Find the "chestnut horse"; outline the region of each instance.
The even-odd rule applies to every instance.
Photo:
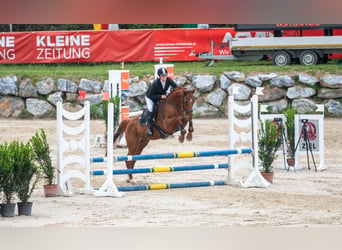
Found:
[[[121,122],[114,136],[114,149],[116,144],[125,132],[125,135],[128,151],[127,155],[140,155],[143,150],[148,144],[150,140],[163,139],[175,133],[176,131],[180,131],[179,141],[184,142],[186,132],[185,127],[189,121],[188,135],[187,133],[186,139],[190,141],[192,140],[193,125],[192,122],[192,109],[194,102],[194,95],[193,97],[194,90],[187,90],[184,87],[180,88],[176,88],[164,99],[160,100],[158,107],[155,121],[152,125],[153,136],[146,136],[147,124],[141,125],[139,121],[141,115],[135,117],[129,120],[125,120]],[[126,161],[126,165],[127,169],[133,169],[136,161]],[[127,182],[131,182],[133,178],[132,174],[129,174]]]

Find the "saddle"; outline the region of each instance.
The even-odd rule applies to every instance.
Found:
[[[157,112],[156,111],[157,108],[154,107],[152,123],[151,125],[159,131],[161,139],[165,139],[170,136],[173,135],[168,133],[167,133],[160,128],[156,123],[156,116]],[[139,118],[139,124],[140,126],[147,125],[147,111],[149,111],[145,108],[144,108],[142,113]]]
[[[139,125],[147,125],[147,113],[148,111],[146,106],[143,107],[143,112],[139,118]],[[158,106],[159,102],[158,104],[154,104],[153,106],[152,115],[152,125],[155,124],[157,114]]]

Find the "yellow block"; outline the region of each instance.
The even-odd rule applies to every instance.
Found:
[[[150,184],[152,185],[148,185],[148,190],[154,190],[161,189],[165,189],[169,188],[169,185],[167,184]]]
[[[154,171],[152,172],[171,172],[171,168],[169,167],[158,167],[154,168]]]
[[[197,154],[194,152],[181,152],[176,154],[177,156],[177,158],[191,158],[196,156]]]
[[[101,30],[102,28],[101,29],[101,24],[93,24],[94,30]]]

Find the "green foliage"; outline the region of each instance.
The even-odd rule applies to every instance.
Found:
[[[286,119],[285,126],[286,126],[287,140],[288,145],[287,146],[287,150],[288,156],[292,159],[294,158],[295,152],[295,117],[296,111],[294,108],[290,107],[286,109],[284,113]]]
[[[0,189],[3,193],[4,202],[7,203],[11,203],[14,198],[15,193],[17,189],[15,181],[13,168],[14,164],[14,158],[15,152],[6,141],[5,143],[1,144],[0,145]]]
[[[36,132],[35,134],[30,140],[34,153],[34,157],[36,161],[37,161],[42,172],[42,177],[45,181],[47,185],[52,185],[55,174],[55,170],[53,166],[52,165],[52,158],[51,160],[49,145],[47,141],[45,133],[43,129],[41,129],[40,133]]]
[[[281,144],[281,135],[283,131],[283,127],[278,128],[276,124],[269,120],[267,120],[264,122],[261,121],[261,126],[258,132],[258,143],[259,149],[258,154],[260,162],[262,169],[261,171],[266,173],[273,172],[273,167],[272,165],[274,160],[276,159],[277,155],[276,153]]]
[[[22,119],[32,119],[33,117],[33,115],[25,109],[21,111],[19,115],[19,118]]]
[[[45,118],[49,118],[56,119],[57,114],[56,109],[53,109],[49,111],[44,115]]]
[[[273,107],[271,106],[267,106],[266,109],[268,113],[273,113]]]
[[[94,30],[93,24],[12,24],[12,31],[17,32],[45,31],[57,31],[78,30]],[[174,28],[182,28],[187,26],[190,24],[119,24],[119,29],[153,29]],[[9,32],[10,28],[9,24],[0,24],[0,32]],[[225,28],[234,26],[231,24],[210,24],[210,28],[220,27],[224,27]],[[195,24],[192,26],[197,27],[197,25]]]
[[[110,97],[110,103],[113,103],[114,105],[114,122],[113,127],[114,125],[114,131],[119,125],[119,120],[121,111],[120,104],[120,96]],[[108,127],[107,129],[108,123],[108,102],[109,101],[105,100],[102,102],[103,112],[103,117],[102,117],[105,121],[106,126],[106,130],[108,131]]]
[[[100,106],[94,105],[96,104],[91,104],[90,107],[90,118],[93,119],[102,119],[102,113],[99,107]]]
[[[31,195],[36,185],[40,178],[40,172],[38,166],[34,164],[34,153],[30,143],[25,144],[17,141],[13,141],[10,145],[10,149],[16,153],[12,156],[14,157],[13,168],[14,174],[14,178],[17,190],[17,195],[20,201],[27,202]]]
[[[15,32],[20,32],[41,31],[56,31],[75,30],[92,30],[94,25],[90,24],[13,24],[12,27],[12,31]],[[0,31],[5,32],[9,32],[10,30],[9,24],[1,24],[0,27]]]

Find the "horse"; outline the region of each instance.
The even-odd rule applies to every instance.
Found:
[[[114,148],[123,135],[125,135],[128,151],[127,155],[140,155],[143,150],[148,144],[150,140],[164,139],[174,134],[175,132],[180,131],[179,142],[184,143],[186,131],[185,128],[189,122],[188,132],[186,139],[191,142],[192,138],[192,134],[194,130],[192,121],[193,113],[192,107],[195,99],[193,94],[195,90],[187,90],[183,87],[179,87],[174,89],[168,94],[166,98],[159,101],[155,122],[152,123],[153,136],[146,136],[147,124],[140,125],[143,118],[144,113],[127,120],[122,121],[114,135]],[[126,169],[133,169],[136,161],[126,161]],[[133,178],[132,174],[128,174],[128,183],[132,182]]]

